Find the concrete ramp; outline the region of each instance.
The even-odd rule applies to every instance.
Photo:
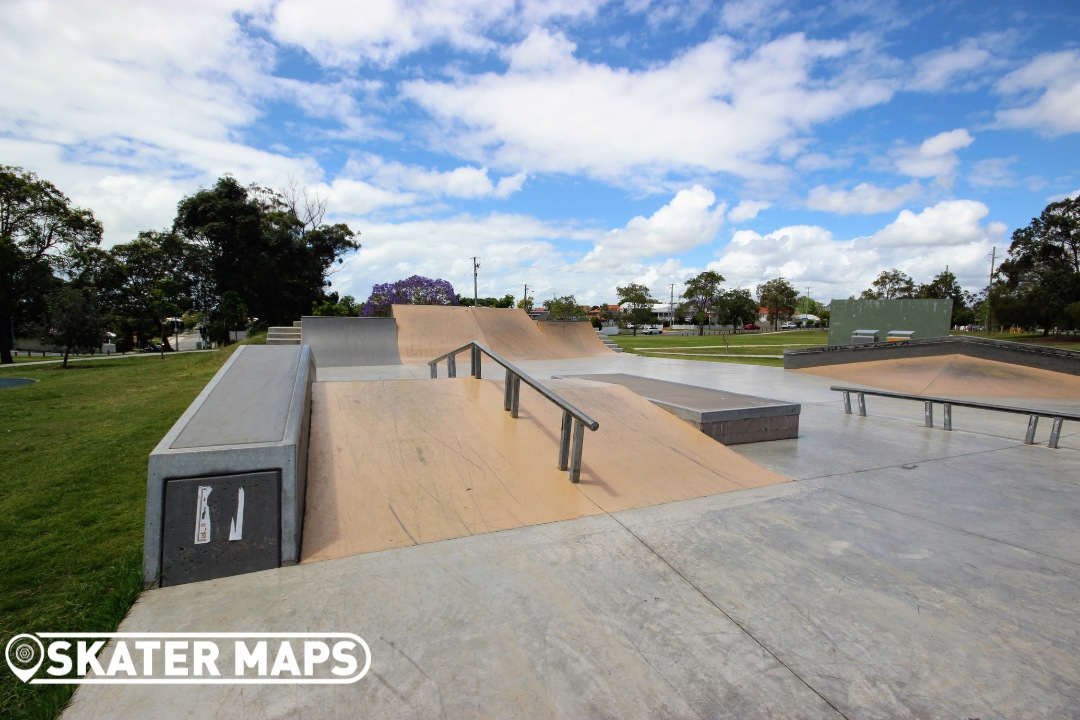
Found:
[[[1062,399],[1080,399],[1080,377],[1047,370],[960,355],[934,356],[844,364],[801,369],[795,371],[834,379],[839,381],[906,393],[955,397]]]
[[[615,352],[604,344],[597,334],[590,322],[562,322],[542,321],[535,324],[546,339],[548,348],[560,358],[599,356],[610,356]]]
[[[398,349],[397,325],[393,318],[324,317],[316,316],[305,316],[302,320],[301,344],[311,346],[317,368],[392,365],[402,364]]]
[[[548,386],[598,420],[600,430],[586,433],[580,484],[574,486],[556,466],[561,410],[523,386],[519,419],[514,420],[502,408],[502,382],[463,378],[436,380],[315,383],[313,387],[312,424],[302,562],[310,562],[658,504],[787,481],[712,440],[625,388],[575,380],[551,381]]]

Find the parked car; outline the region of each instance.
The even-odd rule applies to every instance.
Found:
[[[743,325],[743,329],[749,331],[755,331],[761,329],[759,325],[751,323]]]
[[[782,324],[780,327],[785,330],[793,329],[797,329],[798,325],[796,323],[788,321]]]
[[[642,334],[647,335],[658,335],[662,334],[662,328],[657,326],[647,326],[642,329]]]

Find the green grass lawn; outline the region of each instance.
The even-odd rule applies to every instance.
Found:
[[[683,336],[614,335],[613,340],[626,351],[646,356],[717,362],[731,362],[782,367],[784,350],[821,346],[827,344],[828,332],[821,330],[796,330],[775,332],[743,332],[726,335]]]
[[[148,454],[226,360],[231,350],[214,353],[167,354],[163,360],[154,355],[136,360],[83,361],[63,371],[59,365],[0,369],[0,375],[32,378],[39,381],[23,387],[0,390],[0,539],[0,643],[21,632],[101,632],[114,630],[140,591],[146,480]],[[0,718],[53,718],[70,696],[71,686],[26,686],[5,670],[0,676]]]

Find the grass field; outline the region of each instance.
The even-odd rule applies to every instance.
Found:
[[[34,378],[38,383],[0,391],[0,535],[4,544],[0,559],[0,643],[21,632],[101,632],[114,630],[140,591],[147,456],[231,353],[227,351],[143,357],[139,359],[83,361],[63,370],[57,365],[0,368],[0,376]],[[70,696],[71,686],[27,686],[5,670],[0,676],[0,718],[54,718]]]
[[[828,333],[822,330],[795,330],[775,332],[751,332],[722,335],[633,336],[629,335],[614,336],[613,340],[625,351],[646,356],[717,362],[732,362],[783,367],[783,351],[827,345]]]

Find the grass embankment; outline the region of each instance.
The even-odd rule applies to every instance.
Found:
[[[150,355],[135,361],[102,360],[78,362],[65,371],[57,366],[0,368],[0,375],[38,379],[38,383],[0,391],[0,539],[0,643],[22,632],[104,632],[114,630],[140,591],[147,456],[231,353],[227,350],[216,353],[167,354],[164,359]],[[0,674],[0,718],[53,718],[70,696],[72,686],[27,686],[6,670]]]
[[[783,350],[788,350],[827,345],[828,333],[822,330],[797,330],[773,332],[743,332],[726,335],[684,336],[637,336],[625,335],[613,336],[613,340],[625,351],[647,356],[717,362],[730,362],[783,367]]]

